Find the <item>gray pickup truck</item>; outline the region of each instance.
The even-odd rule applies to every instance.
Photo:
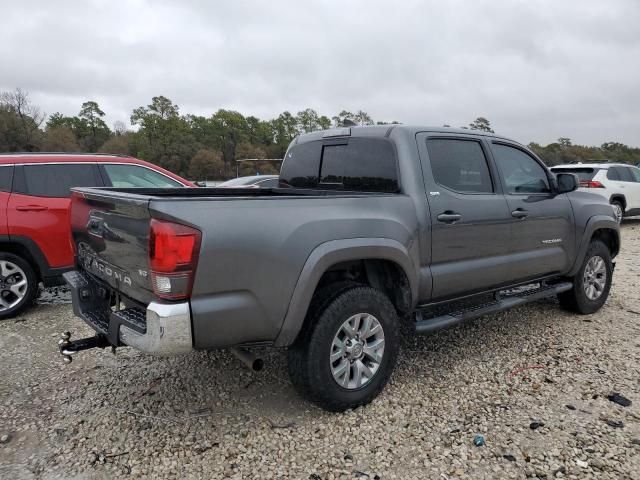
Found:
[[[153,354],[169,355],[228,347],[239,355],[252,346],[288,347],[288,366],[293,384],[301,394],[327,410],[339,411],[368,403],[385,387],[395,365],[402,333],[427,333],[469,319],[554,295],[563,307],[583,315],[598,311],[609,295],[614,259],[620,248],[619,228],[612,208],[601,196],[575,191],[578,179],[572,174],[553,175],[533,153],[518,143],[499,136],[466,130],[401,126],[373,126],[320,131],[299,136],[291,143],[282,165],[278,189],[170,189],[76,188],[72,197],[71,220],[78,267],[64,276],[72,291],[74,313],[96,330],[96,336],[72,341],[67,331],[59,343],[66,362],[78,351],[94,347],[130,347]]]

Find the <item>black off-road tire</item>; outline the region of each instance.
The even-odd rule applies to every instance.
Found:
[[[395,309],[385,294],[371,287],[350,283],[345,283],[329,287],[318,293],[311,304],[304,327],[295,343],[288,350],[288,369],[292,383],[300,395],[326,410],[337,412],[368,404],[381,392],[391,376],[398,354],[400,341],[399,322]],[[350,317],[358,313],[369,313],[378,320],[384,332],[384,352],[378,369],[370,380],[358,389],[347,389],[339,385],[333,377],[329,358],[334,337],[343,323]]]
[[[580,314],[589,314],[594,313],[602,307],[608,298],[612,280],[613,267],[609,248],[602,241],[594,240],[590,244],[582,264],[573,279],[573,287],[571,290],[558,294],[558,299],[562,308]],[[584,286],[584,272],[587,265],[593,256],[598,256],[604,260],[606,273],[606,279],[605,286],[601,295],[597,299],[592,300],[587,297]]]
[[[38,292],[38,278],[30,263],[21,257],[12,253],[4,252],[0,252],[0,261],[5,261],[10,262],[20,268],[24,273],[27,284],[27,289],[19,303],[7,309],[0,310],[0,320],[14,317],[33,304]]]

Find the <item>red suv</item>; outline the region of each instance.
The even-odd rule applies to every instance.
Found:
[[[144,161],[130,157],[113,155],[28,153],[30,154],[0,154],[0,319],[14,316],[32,303],[36,296],[40,280],[47,286],[61,284],[61,274],[73,265],[73,249],[70,237],[69,216],[70,188],[77,186],[154,187],[194,187],[192,183],[164,169]]]

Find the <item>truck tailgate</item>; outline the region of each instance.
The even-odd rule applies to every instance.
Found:
[[[123,294],[143,303],[147,303],[154,297],[149,270],[148,252],[150,219],[149,208],[149,197],[128,193],[124,194],[114,191],[73,191],[71,205],[71,229],[79,263],[85,271],[98,278]]]

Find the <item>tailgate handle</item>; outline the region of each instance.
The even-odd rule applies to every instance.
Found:
[[[90,218],[87,224],[87,231],[92,235],[103,238],[106,240],[122,243],[125,240],[117,234],[117,233],[110,229],[108,225],[104,220],[95,218]]]
[[[48,210],[48,207],[41,205],[19,205],[21,206],[16,206],[16,210],[19,211],[41,211]]]

